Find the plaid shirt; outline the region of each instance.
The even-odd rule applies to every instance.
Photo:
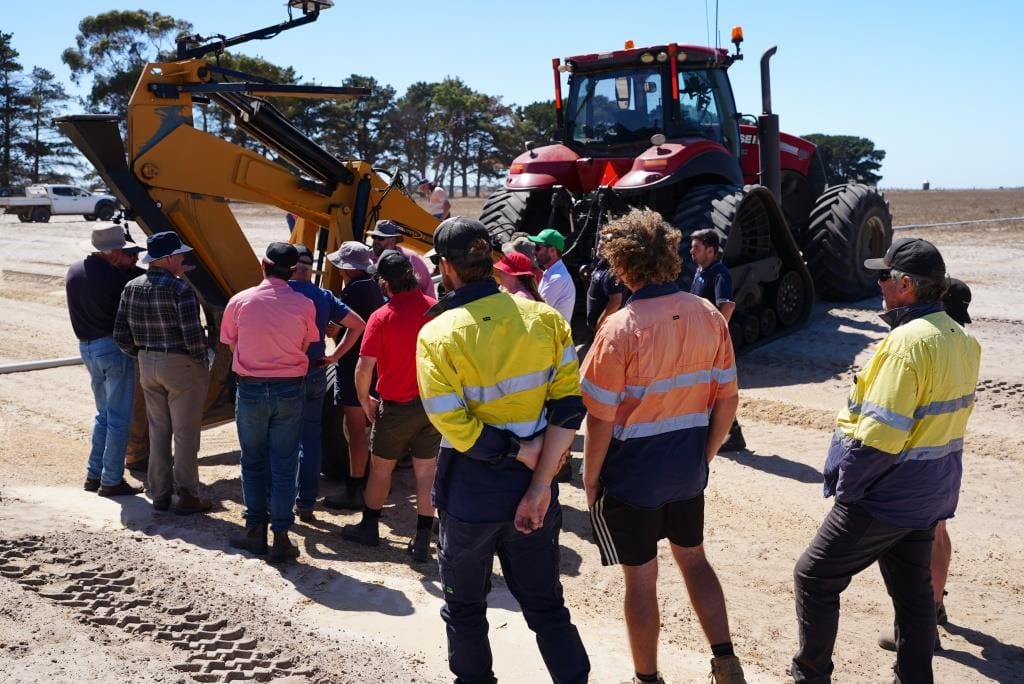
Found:
[[[207,345],[206,334],[200,322],[198,301],[192,288],[183,280],[160,268],[151,268],[144,274],[130,281],[123,290],[114,326],[114,338],[119,347],[127,354],[136,356],[140,348],[185,352],[205,365],[207,359]]]

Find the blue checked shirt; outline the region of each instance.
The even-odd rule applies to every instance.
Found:
[[[114,337],[117,344],[127,355],[136,356],[140,348],[154,349],[186,353],[204,365],[207,361],[207,335],[200,322],[198,301],[194,292],[187,282],[160,268],[150,268],[146,273],[130,281],[123,290],[114,326]]]

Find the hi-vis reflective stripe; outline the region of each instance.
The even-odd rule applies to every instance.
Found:
[[[618,425],[614,426],[613,431],[614,438],[621,441],[632,439],[650,437],[675,431],[708,425],[708,413],[702,412],[700,413],[686,414],[648,423],[637,423],[623,427]]]
[[[546,414],[542,414],[537,420],[533,421],[513,422],[501,424],[493,424],[494,427],[512,432],[518,437],[532,437],[547,427],[547,421]]]
[[[920,419],[929,415],[939,415],[947,413],[953,413],[969,407],[973,404],[975,397],[975,393],[973,392],[958,398],[944,401],[938,401],[923,405],[915,410],[914,415],[914,419]]]
[[[613,407],[619,405],[624,395],[622,393],[618,393],[607,390],[584,378],[581,382],[581,387],[582,391],[602,403]]]
[[[460,396],[454,393],[451,393],[428,398],[422,398],[422,402],[425,412],[429,414],[438,414],[447,412],[462,408],[466,408],[464,402]]]
[[[613,540],[606,523],[604,519],[603,511],[605,499],[605,494],[603,491],[596,501],[591,511],[592,523],[598,545],[601,550],[607,565],[614,565],[619,563],[617,552],[614,546]]]
[[[908,449],[901,453],[897,459],[897,463],[901,463],[914,460],[919,461],[937,460],[963,450],[963,438],[957,438],[944,445],[927,447],[919,447]]]
[[[507,378],[489,386],[464,386],[463,392],[466,399],[470,401],[482,402],[493,402],[511,393],[526,391],[545,386],[551,379],[555,371],[554,367],[543,370]]]
[[[625,395],[634,398],[641,399],[649,393],[666,393],[676,389],[684,388],[707,383],[713,381],[720,384],[724,384],[733,381],[737,375],[734,366],[727,369],[719,369],[705,370],[682,374],[660,380],[645,386],[626,385]]]
[[[901,431],[909,431],[913,428],[914,421],[913,417],[903,415],[886,407],[865,400],[860,407],[859,412],[862,418],[871,418],[888,426]]]
[[[574,347],[570,345],[571,346],[567,346],[563,353],[559,367],[564,366],[574,361],[578,361],[578,357],[576,351]]]

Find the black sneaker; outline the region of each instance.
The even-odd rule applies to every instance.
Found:
[[[84,491],[91,492],[97,492],[101,486],[101,482],[99,478],[93,478],[87,477],[84,483],[83,487]]]
[[[132,496],[139,494],[142,490],[131,485],[122,479],[118,484],[110,486],[102,485],[99,487],[97,492],[100,497]]]
[[[416,536],[408,543],[407,551],[415,562],[427,562],[430,557],[430,529],[424,529],[422,530],[417,530]]]
[[[376,524],[371,525],[360,523],[356,524],[345,525],[341,530],[340,535],[343,539],[366,546],[375,547],[379,545],[380,540],[378,528]]]

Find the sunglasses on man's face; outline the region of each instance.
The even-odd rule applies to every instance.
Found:
[[[441,256],[441,255],[435,253],[429,257],[430,260],[434,266],[438,266],[442,257]]]
[[[877,272],[877,282],[884,282],[889,281],[892,277],[891,270],[886,270]]]

